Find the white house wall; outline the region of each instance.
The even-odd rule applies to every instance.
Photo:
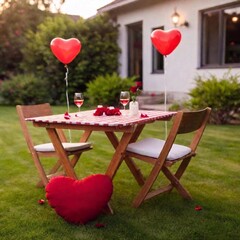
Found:
[[[119,15],[117,20],[120,25],[120,29],[119,44],[122,50],[120,57],[121,68],[119,69],[121,76],[126,77],[128,72],[127,59],[127,25],[141,21],[143,22],[143,90],[151,93],[163,92],[165,88],[170,92],[174,93],[177,98],[187,93],[194,85],[194,78],[198,75],[208,76],[209,73],[221,76],[228,70],[227,68],[215,69],[198,69],[199,64],[200,44],[200,21],[199,10],[201,10],[220,5],[232,2],[227,0],[179,0],[177,1],[159,1],[159,4],[140,9],[133,10]],[[175,7],[177,8],[177,12],[186,20],[190,23],[189,27],[178,27],[178,29],[182,35],[182,39],[178,47],[169,55],[165,59],[165,70],[164,74],[160,74],[152,73],[152,45],[150,37],[153,28],[164,26],[165,30],[173,29],[173,25],[170,19]],[[240,68],[236,68],[232,69],[232,74],[240,72]]]

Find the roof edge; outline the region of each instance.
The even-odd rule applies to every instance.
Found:
[[[118,2],[115,3],[113,2],[106,5],[96,10],[100,13],[107,12],[118,8],[129,4],[135,2],[139,1],[137,0],[127,0]]]

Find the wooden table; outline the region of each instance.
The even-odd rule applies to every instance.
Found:
[[[176,112],[150,111],[141,111],[148,116],[146,117],[122,115],[118,116],[93,116],[94,110],[87,111],[81,111],[81,116],[77,117],[75,113],[70,114],[70,119],[65,119],[64,114],[32,118],[26,119],[33,122],[34,127],[45,127],[52,142],[62,162],[62,164],[67,176],[77,179],[76,174],[62,145],[56,129],[65,129],[84,130],[83,134],[80,139],[80,142],[86,142],[93,131],[100,131],[105,132],[106,135],[115,149],[115,151],[106,171],[106,174],[113,179],[123,159],[124,153],[128,144],[136,141],[144,128],[146,124],[152,123],[157,120],[169,120]],[[135,165],[133,161],[129,158],[124,158],[125,161],[128,167],[139,184],[142,185],[144,180],[140,170]],[[120,139],[116,136],[115,132],[121,132],[122,134]]]

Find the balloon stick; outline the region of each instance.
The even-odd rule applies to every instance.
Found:
[[[66,83],[66,95],[67,109],[68,114],[69,112],[69,104],[68,89],[68,71],[69,73],[68,66],[66,65],[63,66],[66,68],[65,79],[64,79]],[[72,131],[68,130],[69,134],[69,139],[71,143],[71,132]]]
[[[167,111],[167,88],[166,84],[167,85],[166,81],[166,77],[167,61],[167,55],[163,56],[165,57],[165,71],[164,86],[164,110]],[[168,129],[167,125],[167,121],[165,121],[165,140],[167,139]]]

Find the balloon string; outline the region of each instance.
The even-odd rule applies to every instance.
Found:
[[[166,77],[167,61],[167,55],[165,55],[165,71],[164,86],[164,110],[167,111],[167,88],[166,84],[167,85]],[[165,121],[165,140],[167,139],[168,131],[167,121]]]
[[[68,89],[68,72],[69,74],[68,66],[66,65],[64,66],[66,69],[65,79],[64,79],[66,83],[66,95],[67,107],[67,111],[69,114],[69,104]],[[68,132],[69,134],[69,139],[71,143],[72,141],[71,136],[71,132],[69,128]]]

